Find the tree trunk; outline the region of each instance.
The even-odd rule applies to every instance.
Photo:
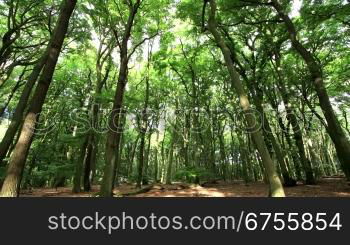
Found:
[[[77,162],[74,174],[73,181],[73,188],[72,192],[74,193],[78,193],[81,192],[81,185],[84,167],[84,163],[86,158],[86,149],[88,145],[88,137],[85,136],[85,138],[80,150],[80,156]]]
[[[24,75],[26,71],[26,68],[24,68],[15,85],[12,89],[6,101],[0,108],[0,118],[3,117],[5,112],[18,89],[23,85],[22,80]]]
[[[225,144],[224,139],[225,125],[221,126],[221,122],[218,122],[219,126],[219,137],[218,135],[219,141],[219,145],[221,161],[222,175],[224,181],[226,181],[227,175],[227,166],[226,155]]]
[[[146,156],[144,169],[142,177],[142,184],[144,185],[148,185],[149,182],[148,177],[148,172],[150,157],[151,153],[150,149],[151,145],[151,141],[152,133],[150,132],[148,137],[148,141],[147,148],[145,155]]]
[[[315,184],[316,183],[311,164],[310,160],[306,157],[305,146],[305,142],[302,134],[302,130],[299,125],[295,110],[294,109],[289,101],[289,97],[286,90],[284,85],[283,82],[279,81],[279,85],[278,87],[281,93],[287,115],[287,119],[290,123],[292,127],[293,132],[293,136],[297,147],[301,163],[305,173],[306,179],[306,184],[311,185]],[[278,73],[278,68],[276,69]]]
[[[260,103],[257,107],[258,111],[262,114],[263,120],[263,131],[266,137],[271,143],[276,155],[277,160],[281,169],[282,175],[284,181],[284,185],[287,186],[294,186],[296,185],[296,181],[291,177],[289,172],[287,166],[286,160],[281,148],[274,135],[271,128],[269,121],[267,120],[267,116],[264,112],[263,108],[261,104]]]
[[[170,146],[169,147],[168,163],[167,167],[166,176],[166,184],[171,185],[172,183],[172,167],[173,169],[174,148],[175,134],[175,130],[173,129],[172,137]]]
[[[275,110],[277,118],[278,123],[281,130],[281,135],[283,135],[289,147],[289,155],[291,158],[292,159],[295,170],[296,178],[298,180],[302,180],[301,167],[300,169],[299,159],[298,159],[296,154],[294,154],[294,144],[292,144],[292,142],[289,131],[284,124],[282,117],[279,115],[278,106],[275,100],[269,96],[271,107]]]
[[[132,147],[132,150],[131,155],[129,160],[128,173],[128,174],[129,179],[132,175],[133,171],[133,164],[135,156],[136,150],[138,143],[139,139],[140,139],[139,135],[138,135]]]
[[[149,77],[146,78],[146,83],[145,100],[144,107],[142,111],[141,117],[140,128],[140,137],[141,141],[140,142],[139,155],[138,174],[136,186],[137,188],[141,188],[143,176],[144,167],[145,147],[145,139],[147,131],[148,125],[148,117],[147,113],[149,100],[149,93],[150,89],[149,82]]]
[[[84,163],[84,169],[83,182],[84,190],[85,192],[89,192],[91,189],[91,184],[90,180],[91,174],[91,165],[93,156],[92,156],[94,145],[93,139],[91,139],[95,136],[91,135],[90,134],[88,141],[88,143],[86,149],[86,157]]]
[[[262,119],[260,123],[262,124],[262,131],[266,142],[267,140],[271,143],[276,155],[277,160],[281,169],[283,180],[285,186],[296,186],[296,180],[292,179],[288,170],[286,160],[284,155],[282,152],[281,148],[274,135],[268,119],[263,107],[263,91],[259,89],[255,75],[252,82],[247,79],[249,89],[250,89],[252,94],[256,96],[253,97],[253,101]],[[255,70],[254,73],[255,74]]]
[[[249,183],[251,180],[248,169],[248,165],[250,165],[250,159],[249,159],[247,150],[244,143],[243,138],[239,135],[237,135],[238,140],[239,144],[239,148],[240,156],[242,171],[243,179],[245,183]],[[231,136],[232,138],[232,135]]]
[[[77,0],[63,0],[61,7],[60,15],[47,51],[49,55],[43,71],[40,78],[28,111],[25,117],[22,130],[20,134],[19,140],[10,159],[9,165],[4,183],[1,190],[0,196],[7,197],[14,197],[19,196],[20,185],[27,156],[33,139],[36,126],[48,91],[63,44],[68,28],[70,18],[76,5]]]
[[[0,144],[0,164],[6,156],[9,149],[17,132],[20,127],[25,109],[27,105],[31,92],[47,60],[48,56],[48,49],[42,56],[39,62],[35,65],[33,70],[28,79],[19,99],[18,103],[17,103],[15,111],[11,119],[11,122]]]
[[[120,115],[122,112],[122,108],[124,96],[125,88],[127,82],[128,74],[128,63],[129,59],[128,54],[128,44],[131,34],[132,29],[134,22],[135,17],[140,6],[140,0],[136,0],[135,4],[129,7],[129,15],[125,30],[120,47],[120,64],[118,81],[112,109],[109,120],[109,130],[107,134],[107,138],[105,154],[105,165],[103,177],[101,186],[100,195],[103,197],[112,197],[115,178],[117,166],[119,164],[117,161],[117,149],[119,149],[120,139],[122,133],[122,129],[120,127]]]
[[[158,170],[159,166],[158,161],[158,150],[157,146],[155,146],[154,151],[154,183],[158,183]]]
[[[272,0],[273,6],[276,10],[284,22],[286,26],[291,41],[294,48],[300,55],[303,58],[312,77],[312,82],[316,91],[319,100],[320,106],[327,122],[327,126],[326,129],[332,140],[335,146],[337,153],[338,158],[340,162],[342,168],[348,180],[350,180],[350,143],[346,136],[344,131],[341,126],[332,107],[327,91],[324,84],[322,71],[322,67],[317,63],[315,59],[312,55],[300,42],[297,37],[297,32],[294,25],[289,16],[285,14],[281,6],[277,0]]]
[[[100,108],[100,103],[98,98],[101,94],[103,85],[108,79],[110,70],[110,66],[107,67],[106,74],[102,78],[102,71],[104,63],[109,55],[110,51],[107,52],[106,56],[103,56],[103,45],[102,41],[98,50],[98,55],[96,63],[96,85],[95,90],[94,97],[91,108],[91,127],[89,133],[89,143],[87,149],[87,159],[85,163],[84,176],[84,191],[91,191],[91,185],[92,179],[94,175],[92,172],[95,167],[96,163],[96,156],[98,149],[98,137],[95,136],[99,132],[99,128],[98,116]]]
[[[231,78],[232,84],[236,91],[238,95],[240,100],[240,104],[245,114],[245,118],[256,147],[260,155],[265,168],[266,172],[269,182],[269,195],[275,197],[284,197],[285,195],[283,187],[280,179],[277,172],[274,164],[271,158],[266,146],[261,132],[257,127],[255,117],[251,114],[251,110],[249,101],[246,93],[240,80],[239,75],[236,70],[233,62],[231,58],[231,53],[225,42],[220,34],[217,29],[216,14],[216,8],[217,8],[215,0],[210,0],[209,2],[211,7],[210,10],[210,14],[208,26],[209,30],[214,37],[217,44],[220,48],[222,52]]]

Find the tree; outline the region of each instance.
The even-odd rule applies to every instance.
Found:
[[[258,150],[262,159],[265,168],[267,173],[270,186],[270,195],[274,197],[285,196],[284,191],[280,180],[275,168],[275,166],[270,156],[262,136],[260,129],[256,129],[256,122],[254,117],[251,113],[250,108],[250,104],[248,98],[240,80],[239,75],[236,70],[233,62],[231,58],[231,53],[229,49],[217,29],[218,23],[217,25],[216,16],[217,6],[215,0],[210,0],[209,3],[210,7],[208,25],[208,29],[214,37],[217,44],[220,48],[222,52],[225,59],[226,65],[232,81],[232,83],[239,97],[240,103],[244,113],[248,128],[253,131],[250,132],[254,141],[254,143]]]
[[[28,111],[26,114],[23,124],[22,130],[20,133],[19,140],[15,147],[13,154],[11,157],[5,180],[1,190],[1,196],[14,197],[19,195],[19,190],[26,158],[35,133],[35,128],[47,94],[62,46],[68,29],[69,21],[76,4],[76,0],[64,0],[62,3],[60,15],[58,20],[51,40],[47,48],[48,58],[43,71],[41,75]]]
[[[347,138],[344,131],[341,126],[332,107],[324,82],[322,67],[317,63],[315,59],[312,55],[301,43],[298,38],[298,34],[294,25],[290,18],[283,11],[282,7],[277,0],[272,0],[272,5],[275,9],[285,24],[291,41],[294,48],[300,55],[304,60],[306,64],[311,76],[312,82],[316,91],[323,113],[327,122],[327,126],[326,129],[330,136],[334,144],[337,151],[338,158],[340,162],[344,172],[348,179],[350,179],[350,142]]]

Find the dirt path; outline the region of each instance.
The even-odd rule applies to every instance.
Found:
[[[197,185],[191,185],[179,183],[176,183],[172,185],[154,185],[145,193],[134,195],[129,194],[137,191],[133,185],[122,185],[114,190],[118,195],[128,194],[133,197],[263,197],[267,196],[267,186],[263,183],[251,183],[247,185],[241,182],[236,182],[230,183],[218,182],[220,183],[207,185],[204,187]],[[294,197],[350,197],[350,185],[344,178],[324,178],[316,185],[311,186],[298,184],[298,186],[290,188],[285,188],[287,196]],[[98,193],[99,186],[94,186],[92,192],[88,193],[71,194],[71,188],[45,189],[40,189],[26,190],[22,192],[22,197],[91,197],[94,193]]]

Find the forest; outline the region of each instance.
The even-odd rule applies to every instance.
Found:
[[[0,0],[0,197],[76,196],[81,197],[163,196],[205,197],[252,196],[273,197],[296,196],[331,196],[350,197],[350,0],[340,0],[54,0]]]

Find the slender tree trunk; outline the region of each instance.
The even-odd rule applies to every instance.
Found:
[[[285,88],[284,84],[280,81],[279,84],[279,89],[281,93],[287,115],[287,119],[290,123],[292,127],[293,132],[293,136],[297,147],[301,163],[305,173],[306,179],[306,184],[312,185],[316,183],[312,168],[312,166],[310,160],[306,157],[305,146],[305,142],[302,134],[302,130],[299,125],[295,110],[294,109],[291,105],[289,101],[289,97]]]
[[[138,174],[136,186],[137,188],[141,188],[142,183],[142,179],[144,163],[144,159],[145,137],[146,132],[141,132],[140,141],[139,151],[138,166]]]
[[[122,112],[119,119],[119,130],[120,134],[118,138],[117,137],[118,143],[118,147],[115,152],[116,162],[115,170],[113,174],[114,174],[113,179],[114,181],[113,186],[118,186],[119,184],[119,172],[121,167],[121,163],[124,140],[124,133],[123,135],[126,118],[126,113],[127,113],[125,109],[122,109]]]
[[[12,89],[6,101],[0,108],[0,118],[3,117],[6,110],[12,99],[19,88],[23,85],[22,80],[24,75],[26,71],[26,68],[24,68],[24,69],[18,80],[15,85]]]
[[[221,162],[222,170],[222,176],[224,181],[228,180],[227,179],[227,165],[226,156],[225,143],[224,139],[225,125],[223,126],[220,125],[222,123],[220,122],[219,121],[219,128],[220,126],[219,135],[219,141]]]
[[[76,165],[73,180],[73,188],[72,192],[74,193],[78,193],[81,192],[82,179],[84,167],[84,165],[86,157],[86,149],[88,145],[88,138],[86,135],[80,149],[80,155]]]
[[[102,75],[102,71],[104,63],[108,58],[110,51],[103,50],[103,45],[102,41],[98,50],[98,55],[96,63],[96,78],[97,76],[93,102],[91,108],[91,127],[89,133],[89,143],[87,149],[87,159],[85,164],[84,175],[84,191],[91,191],[91,183],[93,175],[92,171],[96,163],[96,156],[98,149],[98,139],[97,135],[99,131],[99,118],[98,116],[100,108],[99,96],[100,96],[102,92],[103,84],[108,80],[110,69],[110,64],[107,68],[104,77]],[[107,52],[106,56],[102,56],[104,51]]]
[[[170,146],[169,147],[168,163],[167,167],[166,176],[166,184],[170,185],[171,183],[172,185],[172,172],[173,166],[174,150],[175,134],[175,130],[173,129],[172,137]]]
[[[94,136],[90,135],[88,141],[88,143],[86,149],[86,155],[84,167],[83,183],[84,189],[85,192],[89,192],[91,189],[90,176],[91,178],[91,170],[92,156],[94,145],[92,137]]]
[[[120,163],[116,166],[115,177],[114,176],[115,181],[114,186],[118,186],[120,184],[119,181],[120,170],[121,166],[122,156],[124,145],[124,140],[125,136],[123,133],[120,138],[119,148],[118,149],[116,155],[117,153],[117,163]],[[124,112],[121,119],[121,128],[124,128],[125,123],[126,119],[126,111],[124,111]]]
[[[160,175],[160,179],[161,183],[164,183],[165,181],[165,141],[167,129],[167,125],[165,124],[164,127],[164,133],[162,142],[161,147],[161,158],[162,160],[160,168],[161,172]],[[164,120],[166,123],[166,118],[164,118]]]
[[[159,164],[158,161],[158,146],[160,133],[158,129],[157,131],[156,142],[156,146],[154,146],[154,154],[153,152],[154,156],[154,183],[158,183]],[[157,129],[159,126],[159,118],[157,121]]]
[[[283,187],[280,179],[277,172],[274,164],[271,158],[266,146],[261,132],[257,127],[255,117],[251,114],[251,110],[249,101],[246,93],[240,80],[239,75],[236,70],[233,62],[231,58],[231,53],[225,42],[220,34],[217,29],[216,14],[216,8],[217,8],[215,0],[210,0],[210,14],[208,26],[209,30],[214,37],[216,42],[220,48],[223,54],[231,79],[233,85],[238,95],[240,100],[240,104],[245,114],[245,118],[256,147],[258,150],[262,159],[269,182],[269,195],[273,197],[284,197],[285,195]]]
[[[143,176],[144,167],[145,147],[145,141],[148,125],[148,116],[147,114],[149,99],[150,86],[149,85],[149,77],[146,78],[146,83],[145,100],[144,107],[141,114],[140,131],[140,136],[141,142],[140,140],[139,157],[138,174],[136,186],[137,188],[141,188]]]
[[[120,115],[122,112],[122,108],[124,96],[125,88],[127,82],[128,74],[128,63],[129,59],[128,52],[128,44],[131,34],[132,28],[134,24],[134,20],[141,3],[141,0],[136,0],[136,2],[129,7],[129,15],[125,30],[120,47],[120,64],[118,81],[112,109],[109,120],[109,130],[107,134],[107,138],[105,154],[105,165],[103,177],[101,186],[100,195],[103,197],[112,197],[116,171],[118,163],[117,160],[116,149],[119,149],[120,139],[122,133],[122,129],[120,127]]]
[[[112,197],[112,192],[114,185],[114,179],[115,173],[117,166],[117,162],[116,149],[119,149],[120,138],[122,133],[119,122],[123,100],[126,83],[127,75],[127,58],[123,52],[121,53],[122,59],[116,93],[115,95],[113,108],[110,117],[109,126],[109,130],[107,134],[107,138],[105,154],[105,165],[102,183],[100,192],[101,196],[108,197]]]
[[[154,183],[158,183],[158,171],[159,167],[158,160],[158,152],[157,145],[154,149]]]
[[[85,183],[85,174],[87,162],[88,161],[90,160],[91,156],[90,152],[86,152],[88,151],[90,146],[91,146],[91,136],[90,131],[87,132],[80,136],[82,140],[82,143],[79,150],[80,155],[76,163],[75,168],[73,179],[73,187],[72,192],[74,193],[78,193],[82,191],[82,182],[84,187]],[[89,98],[89,100],[87,108],[90,108],[91,104],[91,98]],[[85,109],[84,106],[84,102],[82,102],[80,107],[81,109]],[[85,110],[85,115],[87,118],[89,115],[88,110]],[[90,127],[90,124],[86,126]],[[92,130],[89,127],[88,130]]]
[[[263,122],[264,131],[266,136],[270,141],[275,151],[276,157],[278,162],[281,169],[282,175],[284,181],[284,185],[287,186],[294,186],[296,185],[296,181],[291,177],[287,167],[285,156],[282,152],[282,150],[273,133],[270,125],[268,120],[266,119],[267,115],[263,112],[262,117],[263,115]],[[263,107],[259,108],[262,109],[262,108]]]
[[[144,169],[142,177],[142,183],[143,185],[147,185],[149,183],[148,176],[148,172],[150,157],[151,153],[150,149],[151,145],[151,139],[152,135],[150,131],[148,138],[147,149],[145,155],[146,156]]]
[[[129,164],[128,177],[131,177],[133,172],[133,165],[136,151],[139,139],[140,139],[139,135],[138,135],[132,147],[132,152],[129,160],[130,160]]]
[[[248,156],[248,152],[244,143],[243,138],[239,135],[237,135],[237,136],[239,143],[239,147],[240,157],[242,169],[243,179],[245,183],[249,183],[251,180],[248,169],[250,168],[248,166],[251,164]]]
[[[301,170],[298,157],[297,158],[297,154],[294,154],[294,145],[292,142],[289,131],[289,127],[288,130],[285,125],[281,116],[279,115],[278,106],[275,100],[270,96],[269,97],[270,103],[272,107],[275,111],[280,130],[281,130],[281,135],[284,136],[284,137],[287,142],[289,149],[289,155],[293,162],[293,163],[295,170],[296,178],[297,180],[301,180],[303,179],[302,177]]]
[[[281,148],[274,135],[268,119],[263,107],[262,102],[263,104],[263,91],[258,88],[258,84],[256,83],[256,79],[254,78],[252,82],[248,81],[248,86],[251,91],[252,94],[255,94],[254,98],[253,96],[253,101],[258,111],[262,117],[261,124],[262,122],[262,129],[265,140],[267,140],[271,143],[276,155],[277,160],[281,169],[282,175],[284,181],[284,185],[287,186],[294,186],[296,185],[296,181],[292,179],[288,170],[285,157],[283,153],[282,152]],[[254,73],[255,75],[255,70]]]
[[[191,133],[191,128],[190,113],[186,112],[185,113],[185,122],[183,142],[183,147],[184,163],[186,167],[190,165],[189,149],[190,145]]]

